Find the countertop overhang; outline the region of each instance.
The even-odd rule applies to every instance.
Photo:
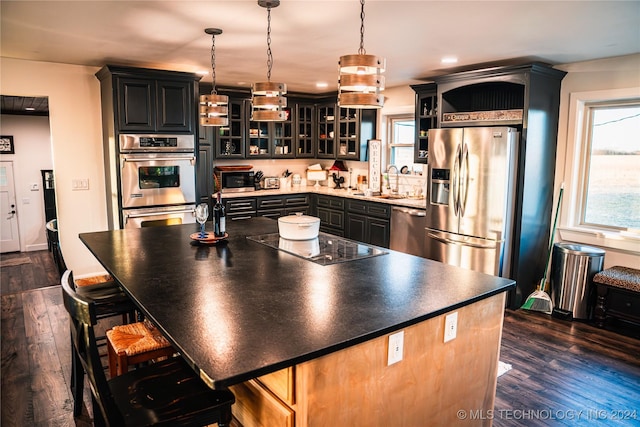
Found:
[[[277,221],[265,218],[247,220],[228,224],[229,240],[221,244],[206,246],[195,243],[189,236],[198,229],[195,224],[86,233],[80,234],[80,238],[109,273],[119,282],[148,317],[155,323],[191,364],[214,387],[224,387],[307,361],[386,334],[506,291],[515,286],[514,280],[495,277],[390,250],[386,255],[326,266],[320,265],[247,239],[251,235],[277,232]]]

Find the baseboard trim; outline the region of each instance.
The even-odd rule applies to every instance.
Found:
[[[44,250],[48,250],[48,246],[47,243],[39,243],[41,244],[37,244],[27,245],[25,248],[25,252],[39,251]]]

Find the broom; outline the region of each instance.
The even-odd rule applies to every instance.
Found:
[[[543,277],[536,290],[531,294],[528,297],[521,307],[522,309],[542,312],[546,314],[552,314],[553,308],[553,303],[550,297],[546,291],[547,287],[547,274],[551,258],[554,241],[555,232],[563,194],[564,186],[564,182],[561,186],[550,240],[547,259]]]

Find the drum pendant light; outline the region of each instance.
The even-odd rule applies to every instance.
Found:
[[[384,76],[381,74],[385,71],[386,61],[384,58],[366,54],[364,46],[364,8],[365,0],[360,0],[361,8],[360,46],[357,54],[345,55],[340,57],[339,64],[340,75],[339,80],[338,101],[339,107],[350,108],[370,109],[383,107],[384,99],[380,92],[384,89]]]
[[[258,0],[259,6],[267,9],[267,65],[268,69],[267,74],[267,82],[260,82],[252,84],[252,121],[283,121],[287,119],[287,114],[284,109],[287,105],[287,101],[285,95],[287,91],[286,84],[271,82],[271,73],[273,62],[273,58],[271,48],[271,8],[279,6],[281,0]]]
[[[215,36],[222,34],[222,30],[217,28],[207,28],[204,33],[211,35],[212,39],[211,57],[212,77],[212,90],[210,95],[200,95],[200,124],[204,126],[228,126],[228,97],[224,95],[218,95],[216,89],[215,50]]]

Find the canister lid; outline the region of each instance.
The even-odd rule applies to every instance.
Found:
[[[291,215],[279,217],[278,221],[282,223],[293,224],[308,224],[319,223],[320,219],[316,217],[305,215],[298,213],[294,214],[296,215]]]

